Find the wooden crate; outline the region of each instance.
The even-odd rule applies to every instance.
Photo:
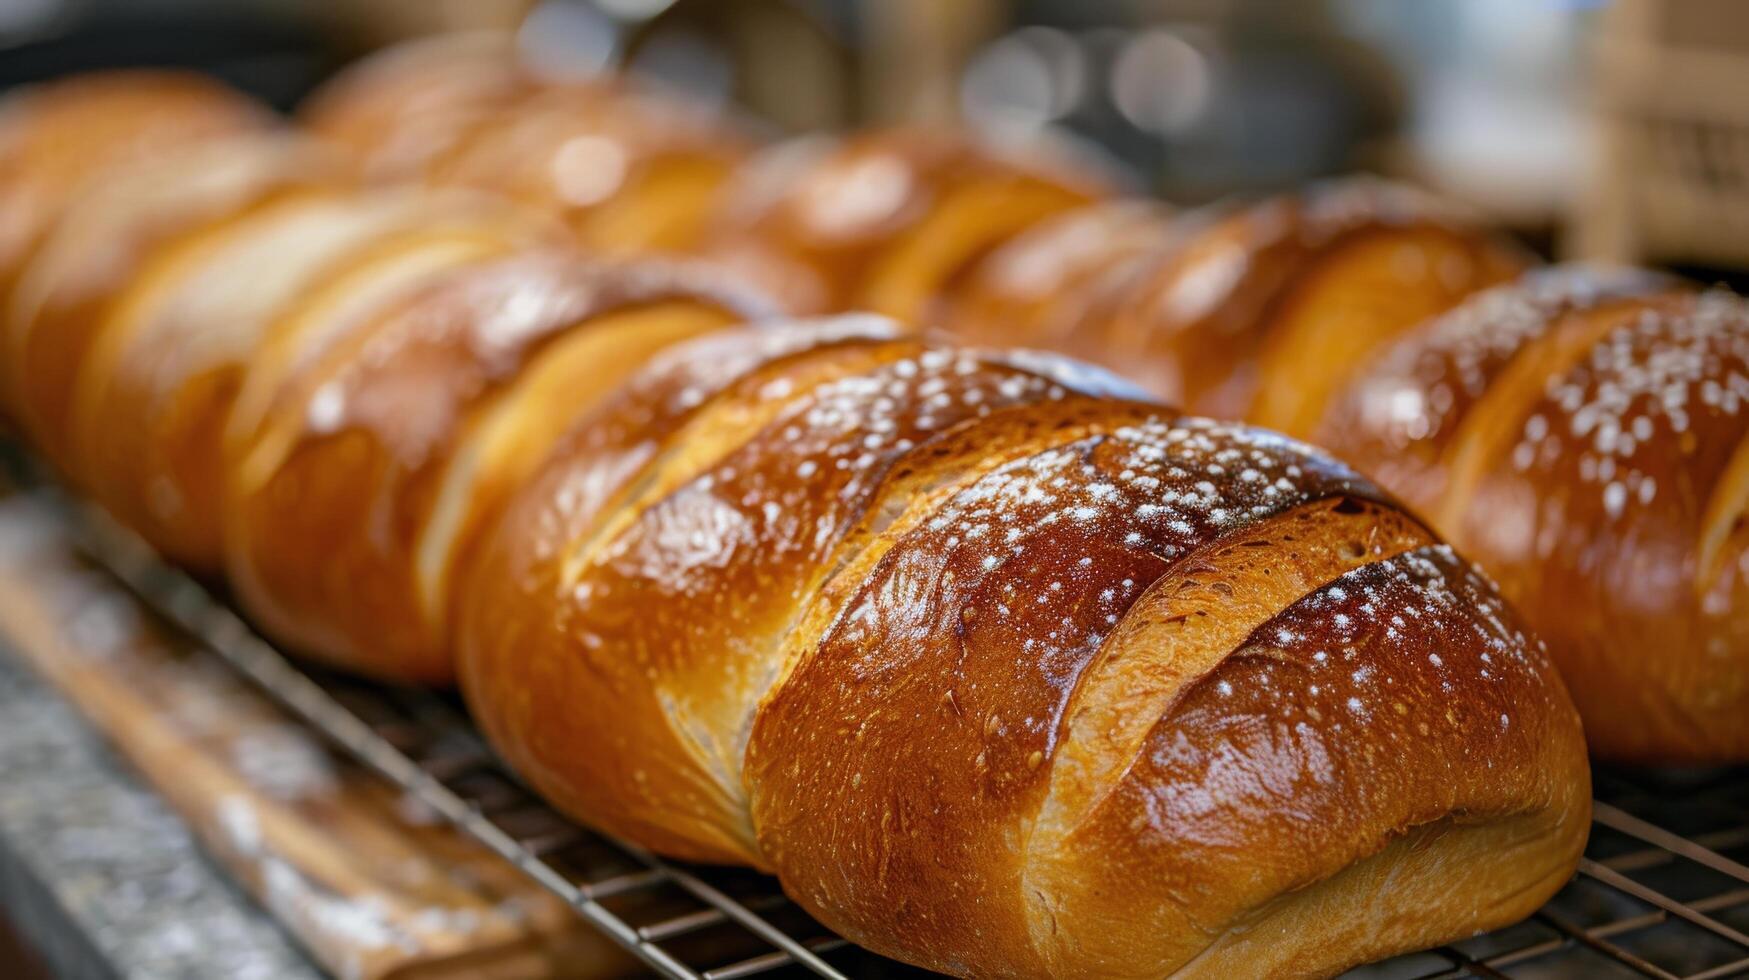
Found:
[[[1691,263],[1712,266],[1749,266],[1749,4],[1737,0],[1616,0],[1602,16],[1594,57],[1597,159],[1571,220],[1570,252],[1577,258],[1619,262]]]

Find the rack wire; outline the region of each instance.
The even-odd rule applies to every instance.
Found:
[[[160,615],[212,650],[317,731],[568,903],[584,919],[660,975],[691,980],[729,980],[757,976],[859,978],[923,976],[920,971],[877,957],[832,935],[785,898],[773,880],[750,872],[682,865],[570,822],[543,804],[496,760],[455,699],[439,693],[370,683],[293,662],[255,633],[226,603],[93,508],[40,483],[33,490],[63,516],[79,549]],[[1598,769],[1592,838],[1574,879],[1534,917],[1514,927],[1356,970],[1364,980],[1445,980],[1462,977],[1569,978],[1647,977],[1688,980],[1749,976],[1749,771],[1635,772]]]

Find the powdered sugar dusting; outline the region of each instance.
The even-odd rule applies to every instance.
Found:
[[[970,588],[984,579],[1000,583],[1000,610],[1040,605],[1076,611],[1080,618],[1043,637],[1028,637],[1026,655],[1063,665],[1055,672],[1065,681],[1159,572],[1201,545],[1310,500],[1341,494],[1369,496],[1374,492],[1344,467],[1306,446],[1262,429],[1196,418],[1159,418],[1039,453],[995,469],[946,502],[920,529],[923,538],[902,547],[940,555],[930,563],[953,569],[956,588]],[[913,618],[932,615],[924,592],[868,588],[846,612],[841,623],[845,640],[868,640]],[[1118,574],[1132,566],[1116,562],[1108,552],[1113,548],[1148,557],[1149,578]],[[1081,548],[1099,548],[1102,556],[1089,562]],[[1058,569],[1068,577],[1029,580]]]
[[[1506,727],[1524,699],[1511,685],[1538,682],[1550,668],[1541,645],[1520,626],[1493,584],[1444,545],[1433,545],[1357,568],[1300,600],[1254,632],[1238,655],[1266,676],[1290,663],[1303,672],[1307,685],[1269,684],[1273,693],[1256,695],[1280,703],[1282,718],[1291,713],[1288,703],[1312,695],[1298,707],[1317,719],[1351,725],[1381,724],[1387,739],[1403,738],[1406,731],[1426,735],[1486,723]],[[1446,704],[1461,684],[1467,693],[1462,715],[1424,716],[1430,706]],[[1329,705],[1340,706],[1343,719],[1328,716]]]
[[[1608,520],[1621,520],[1634,508],[1655,504],[1662,489],[1656,475],[1673,465],[1692,470],[1701,444],[1719,439],[1734,445],[1749,425],[1749,305],[1729,293],[1717,292],[1700,296],[1689,310],[1646,309],[1602,338],[1567,373],[1548,379],[1541,399],[1528,414],[1510,454],[1510,466],[1520,473],[1560,471],[1576,485],[1590,488]]]
[[[1381,442],[1381,452],[1397,451],[1422,440],[1442,441],[1512,359],[1532,341],[1544,335],[1553,323],[1569,313],[1591,309],[1610,301],[1673,287],[1673,279],[1638,269],[1560,266],[1531,272],[1511,283],[1483,290],[1388,349],[1354,384],[1341,411],[1347,414],[1330,430],[1338,435],[1359,428]]]

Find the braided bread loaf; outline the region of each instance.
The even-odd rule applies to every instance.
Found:
[[[1588,782],[1581,732],[1558,677],[1489,584],[1369,484],[1327,458],[1271,433],[1181,417],[1067,361],[939,346],[882,321],[852,317],[816,325],[714,334],[667,353],[583,421],[513,501],[464,572],[458,633],[463,690],[489,738],[538,790],[570,814],[667,854],[765,867],[820,921],[878,952],[958,975],[1314,975],[1524,916],[1566,880],[1587,832]]]
[[[1596,753],[1636,761],[1717,762],[1749,760],[1749,541],[1743,536],[1749,445],[1749,303],[1725,293],[1700,294],[1665,277],[1639,271],[1567,269],[1541,273],[1479,295],[1380,354],[1326,409],[1319,436],[1404,496],[1497,578],[1564,667]]]

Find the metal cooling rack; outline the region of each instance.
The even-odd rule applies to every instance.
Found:
[[[670,977],[727,980],[758,975],[851,978],[922,976],[922,972],[869,954],[832,935],[784,897],[773,880],[750,872],[672,864],[634,845],[579,827],[547,808],[497,762],[455,699],[428,691],[381,686],[293,663],[253,632],[227,605],[94,509],[40,484],[36,491],[64,514],[81,549],[157,612],[209,647],[314,728],[570,904],[585,919],[656,972]],[[1686,773],[1597,771],[1593,835],[1575,878],[1535,916],[1518,926],[1353,971],[1365,980],[1440,980],[1462,977],[1566,978],[1656,977],[1703,980],[1749,974],[1749,770]]]

